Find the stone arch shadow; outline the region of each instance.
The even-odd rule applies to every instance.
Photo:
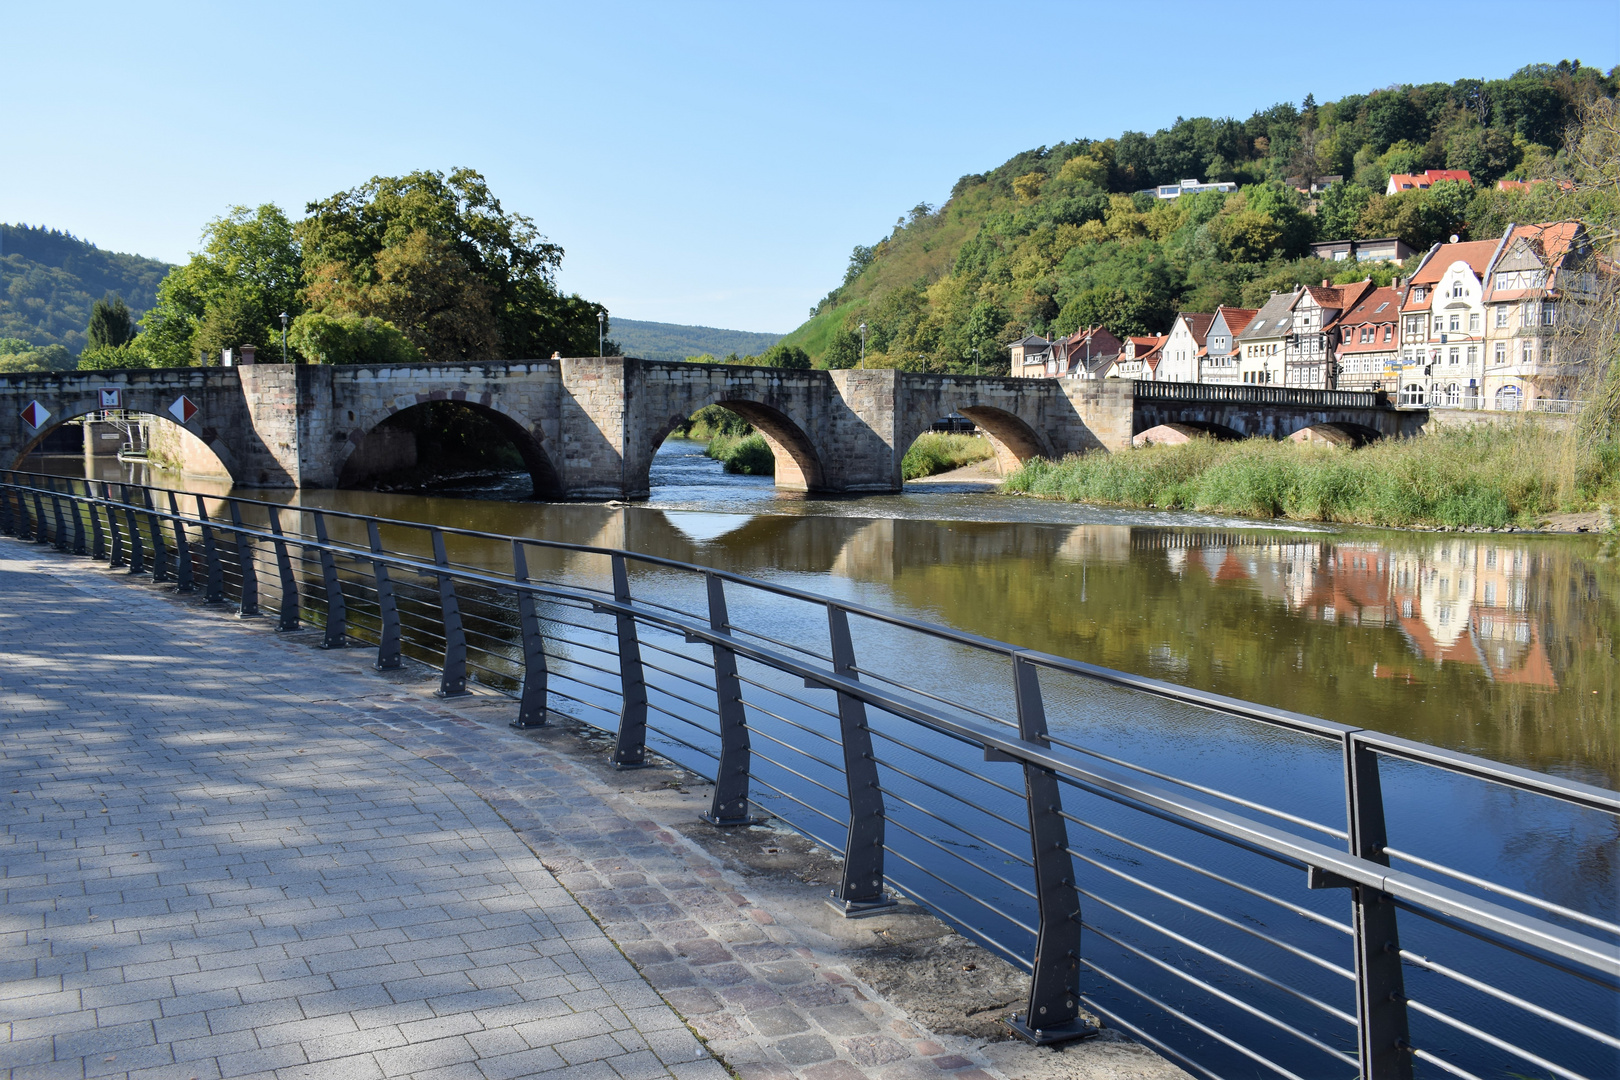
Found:
[[[719,406],[739,415],[759,433],[770,448],[775,459],[775,485],[780,489],[794,491],[820,491],[826,488],[825,466],[819,450],[800,424],[778,407],[748,398],[722,392],[710,400],[694,400],[687,411],[680,415],[667,417],[653,432],[644,461],[636,465],[639,475],[627,477],[629,490],[649,491],[652,458],[658,447],[695,412],[711,404]]]
[[[1279,438],[1306,442],[1307,432],[1323,432],[1326,436],[1319,441],[1338,443],[1340,437],[1349,441],[1349,445],[1360,447],[1385,437],[1384,433],[1376,428],[1352,421],[1334,420],[1315,420],[1303,419],[1295,425],[1290,425],[1294,428]]]
[[[907,427],[900,432],[900,440],[896,448],[895,470],[898,478],[901,461],[916,439],[929,430],[933,422],[948,413],[955,412],[968,418],[985,434],[993,449],[998,469],[1002,475],[1010,475],[1033,457],[1055,458],[1054,449],[1048,438],[1036,427],[1015,413],[993,405],[978,403],[975,399],[953,400],[946,398],[940,402],[940,416],[911,415]]]
[[[429,394],[415,394],[397,398],[385,407],[372,410],[360,416],[345,440],[343,449],[334,455],[332,463],[333,482],[337,488],[353,487],[365,480],[368,460],[361,452],[371,440],[370,452],[386,460],[387,450],[377,432],[394,416],[440,401],[462,406],[491,420],[518,451],[534,485],[533,498],[543,500],[560,500],[565,497],[560,473],[545,447],[539,426],[507,408],[496,399],[487,403],[467,400],[440,391]]]
[[[119,411],[149,416],[186,432],[213,455],[233,484],[243,483],[240,465],[224,441],[216,436],[211,442],[206,436],[210,430],[194,422],[182,424],[164,410],[125,403]],[[21,471],[23,463],[48,436],[66,424],[89,414],[103,411],[99,405],[78,407],[60,417],[52,416],[50,424],[25,441],[15,456],[11,468]]]

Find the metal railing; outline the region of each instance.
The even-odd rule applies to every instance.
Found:
[[[715,782],[707,820],[721,827],[749,824],[760,807],[844,858],[834,906],[850,917],[890,910],[899,892],[1031,973],[1030,995],[1013,1028],[1043,1044],[1091,1035],[1085,1009],[1199,1075],[1496,1077],[1511,1072],[1585,1080],[1614,1075],[1620,1058],[1620,922],[1602,903],[1573,903],[1558,882],[1504,871],[1481,820],[1541,821],[1562,840],[1587,835],[1611,864],[1620,799],[1615,792],[1378,733],[1078,662],[767,581],[628,551],[128,484],[0,472],[0,531],[194,590],[247,616],[273,612],[279,631],[319,624],[327,649],[367,642],[384,670],[411,656],[441,669],[439,694],[465,694],[470,679],[515,696],[519,729],[563,712],[614,733],[613,763],[638,768],[654,752]],[[1129,743],[1141,731],[1163,743]]]
[[[1148,381],[1138,380],[1133,383],[1136,399],[1214,402],[1312,408],[1388,408],[1390,404],[1387,395],[1381,392],[1366,392],[1342,390],[1327,390],[1248,384],[1224,384]]]

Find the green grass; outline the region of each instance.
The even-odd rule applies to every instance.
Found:
[[[1229,443],[1200,438],[1179,446],[1152,446],[1119,453],[1074,455],[1056,464],[1036,458],[1007,480],[1004,490],[1076,502],[1192,510],[1252,517],[1363,523],[1380,525],[1533,526],[1548,513],[1589,509],[1620,498],[1620,443],[1609,441],[1577,446],[1566,436],[1528,422],[1445,430],[1411,439],[1381,441],[1355,451],[1257,439]]]
[[[992,457],[994,453],[987,440],[969,435],[929,431],[919,436],[905,454],[902,464],[903,479],[911,480],[943,473]]]
[[[717,434],[710,439],[705,450],[706,455],[721,462],[728,473],[748,475],[774,475],[774,455],[765,441],[757,432],[744,435]]]

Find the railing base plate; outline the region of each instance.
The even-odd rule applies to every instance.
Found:
[[[1091,1038],[1100,1034],[1100,1029],[1080,1020],[1073,1021],[1053,1027],[1037,1028],[1030,1027],[1021,1015],[1016,1015],[1003,1021],[1020,1037],[1035,1045],[1048,1045]]]
[[[612,763],[614,769],[620,771],[624,771],[648,768],[653,767],[653,762],[646,760],[631,762],[623,762],[615,760]]]
[[[746,816],[738,818],[717,818],[705,811],[699,814],[699,819],[712,826],[720,828],[758,825],[764,823],[766,818],[754,816]]]
[[[900,907],[899,901],[890,897],[877,901],[842,901],[835,896],[825,902],[834,911],[846,919],[855,919],[893,913]]]
[[[509,722],[509,727],[520,730],[537,729],[549,726],[544,719],[534,722],[527,722],[520,719]]]

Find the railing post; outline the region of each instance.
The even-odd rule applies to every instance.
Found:
[[[616,769],[640,768],[647,765],[645,748],[647,704],[645,681],[634,617],[626,613],[619,613],[615,616],[620,667],[622,706],[613,760]],[[614,599],[626,606],[631,602],[626,562],[622,555],[614,553],[611,557]]]
[[[327,606],[325,633],[321,647],[325,649],[346,648],[346,605],[332,552],[323,514],[315,510],[313,516]]]
[[[145,551],[143,539],[140,533],[134,505],[131,503],[127,485],[120,484],[120,502],[123,507],[130,540],[129,574],[140,574],[145,572]]]
[[[1081,916],[1058,779],[1054,772],[1025,762],[1024,769],[1039,920],[1029,1002],[1025,1014],[1007,1021],[1020,1036],[1040,1046],[1094,1036],[1099,1030],[1079,1019],[1079,961],[1081,953]],[[1014,690],[1021,739],[1042,747],[1050,747],[1038,668],[1024,656],[1014,656]]]
[[[453,578],[450,574],[446,548],[442,531],[435,528],[430,530],[435,564],[442,571],[436,575],[440,596],[442,621],[445,640],[445,655],[440,687],[435,696],[443,698],[466,695],[467,643]]]
[[[227,498],[226,502],[230,513],[240,578],[240,602],[237,613],[239,617],[259,616],[257,578],[253,551],[245,532],[239,505],[234,499]]]
[[[35,517],[34,530],[34,543],[39,544],[45,544],[49,542],[47,521],[39,486],[36,481],[32,486],[34,498]]]
[[[101,502],[95,494],[94,481],[86,480],[86,489],[88,501],[87,508],[90,518],[92,539],[91,544],[91,557],[96,560],[104,559],[107,553],[101,518]]]
[[[379,606],[380,628],[378,651],[375,667],[379,670],[399,669],[402,665],[400,635],[400,625],[393,585],[387,567],[376,557],[371,560]],[[371,552],[375,556],[381,556],[383,551],[378,524],[375,520],[367,520],[367,526]]]
[[[728,646],[715,642],[712,647],[720,736],[720,751],[711,806],[701,817],[714,826],[733,826],[757,824],[761,819],[749,814],[751,748],[735,652]],[[716,635],[729,635],[729,626],[723,579],[709,572],[706,578],[710,628]]]
[[[111,482],[103,481],[103,496],[111,538],[111,545],[109,557],[109,569],[127,565],[124,540],[118,521],[118,509],[113,499]]]
[[[509,725],[519,729],[545,726],[547,710],[547,688],[548,672],[534,594],[525,588],[519,588],[516,593],[524,662],[524,672],[518,718]],[[514,581],[521,586],[529,582],[525,551],[522,540],[513,540]]]
[[[13,490],[10,486],[15,480],[10,472],[0,472],[0,532],[9,535],[15,535],[12,500],[13,500]]]
[[[167,495],[172,521],[177,557],[177,582],[176,591],[180,593],[189,593],[194,591],[194,566],[189,542],[185,530],[174,491],[170,490]]]
[[[214,604],[224,602],[223,570],[214,535],[214,531],[202,495],[195,495],[199,522],[199,529],[203,541],[206,579],[205,590],[205,603]]]
[[[884,868],[885,811],[864,702],[841,691],[837,695],[841,739],[850,814],[841,883],[828,903],[847,919],[886,912],[897,906],[897,901],[885,895],[883,888]],[[847,611],[828,603],[830,642],[834,673],[852,680],[858,679]]]
[[[69,550],[70,540],[66,525],[63,498],[58,492],[54,481],[47,478],[46,482],[51,494],[55,526],[54,546],[60,551],[65,552]]]
[[[1414,1072],[1408,1048],[1409,1027],[1394,899],[1386,893],[1359,884],[1351,886],[1353,939],[1355,956],[1360,1074],[1362,1080],[1410,1080]],[[1386,866],[1390,864],[1384,850],[1387,839],[1377,755],[1357,738],[1359,731],[1346,732],[1344,744],[1349,853]]]
[[[151,494],[151,489],[143,486],[140,490],[152,536],[154,560],[153,573],[153,583],[165,581],[168,576],[168,561],[167,546],[163,540],[161,524]]]
[[[85,535],[84,518],[81,508],[81,501],[75,491],[75,481],[70,478],[67,482],[69,505],[72,509],[73,523],[72,554],[83,556],[89,554]],[[89,494],[89,482],[85,481],[87,498]]]
[[[278,508],[272,505],[266,507],[269,524],[274,538],[273,543],[277,563],[281,595],[277,632],[293,632],[300,630],[299,611],[299,589],[292,569],[287,545],[280,525]]]

